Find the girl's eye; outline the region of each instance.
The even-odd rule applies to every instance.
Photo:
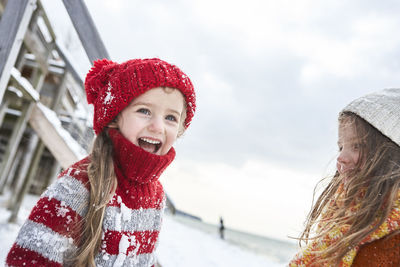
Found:
[[[144,108],[139,108],[141,109],[137,110],[137,112],[142,113],[146,115],[150,115],[150,111],[148,109]]]
[[[172,121],[176,122],[174,121],[177,121],[176,117],[172,115],[167,115],[166,118],[166,120]]]
[[[353,144],[353,149],[355,150],[359,150],[360,148],[360,144],[356,143],[358,144]]]
[[[344,147],[340,146],[338,148],[339,152],[341,152],[343,148]]]

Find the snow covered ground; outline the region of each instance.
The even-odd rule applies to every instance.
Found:
[[[221,240],[217,237],[185,225],[175,220],[170,216],[165,216],[159,244],[158,253],[159,260],[163,267],[179,267],[183,266],[200,267],[261,267],[272,266],[270,267],[286,266],[282,263],[279,263],[229,243]],[[4,266],[4,260],[9,250],[17,235],[20,226],[29,214],[30,210],[36,202],[37,197],[29,196],[25,200],[20,212],[17,224],[11,224],[7,223],[10,213],[6,208],[6,196],[0,196],[0,235],[2,239],[0,246],[0,266]]]
[[[166,216],[164,220],[163,228],[161,233],[158,251],[159,260],[163,267],[185,267],[189,266],[194,267],[235,267],[247,267],[270,266],[272,267],[285,266],[284,264],[278,263],[229,243],[222,240],[217,237],[187,226],[175,221],[172,217]]]

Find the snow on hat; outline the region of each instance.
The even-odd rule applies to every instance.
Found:
[[[196,106],[195,101],[196,100],[194,88],[188,76],[175,66],[157,58],[151,59],[132,59],[120,64],[104,59],[95,61],[93,66],[86,76],[85,83],[85,87],[88,103],[94,105],[94,116],[93,127],[96,134],[98,134],[136,97],[151,89],[158,87],[169,87],[179,89],[184,96],[186,103],[186,118],[184,124],[184,128],[188,127],[194,114]]]
[[[398,145],[400,146],[400,89],[391,88],[393,89],[384,89],[364,96],[353,101],[344,108],[342,112],[350,111],[356,114],[368,122]]]

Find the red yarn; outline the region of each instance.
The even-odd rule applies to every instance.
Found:
[[[97,88],[103,88],[107,83],[109,77],[110,71],[110,66],[113,67],[117,64],[107,59],[105,59],[95,61],[93,66],[88,73],[86,77],[85,84],[86,93],[87,97],[88,104],[93,104],[96,99],[97,99],[99,90]]]
[[[96,266],[111,266],[116,262],[118,255],[126,255],[123,266],[131,266],[133,261],[142,262],[144,267],[151,265],[155,258],[155,250],[161,226],[163,211],[165,204],[165,196],[163,188],[158,178],[174,158],[175,152],[173,148],[165,155],[154,155],[129,142],[117,130],[109,129],[110,137],[113,143],[114,151],[114,165],[118,182],[115,193],[106,208],[102,226],[103,230],[101,248],[95,255]],[[87,168],[90,161],[89,157],[78,162],[60,174],[59,178],[41,197],[32,211],[28,219],[22,227],[14,244],[7,256],[6,261],[7,266],[44,266],[63,267],[80,242],[80,231],[72,231],[82,219],[86,213],[89,202],[89,180],[87,174]],[[121,246],[121,242],[129,242],[127,247]]]
[[[120,64],[104,59],[95,61],[93,67],[86,76],[85,83],[85,87],[88,103],[94,105],[94,120],[93,127],[97,135],[136,97],[151,89],[158,87],[169,87],[177,89],[184,95],[186,103],[186,118],[184,124],[186,129],[188,127],[194,114],[196,107],[195,103],[196,99],[193,86],[188,76],[177,67],[157,58],[151,59],[133,59]]]
[[[130,178],[125,179],[126,183],[131,183],[133,182],[141,184],[146,184],[157,180],[167,167],[174,159],[176,154],[173,147],[164,155],[157,155],[146,151],[132,143],[121,134],[118,130],[110,128],[108,132],[113,144],[115,168],[115,172],[122,175],[126,175]]]

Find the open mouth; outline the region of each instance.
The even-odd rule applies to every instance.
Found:
[[[340,170],[338,171],[342,173],[355,169],[351,167],[347,167],[345,166],[340,164],[338,170]]]
[[[147,138],[143,137],[138,139],[138,145],[147,152],[156,154],[159,150],[162,144],[160,141]]]

